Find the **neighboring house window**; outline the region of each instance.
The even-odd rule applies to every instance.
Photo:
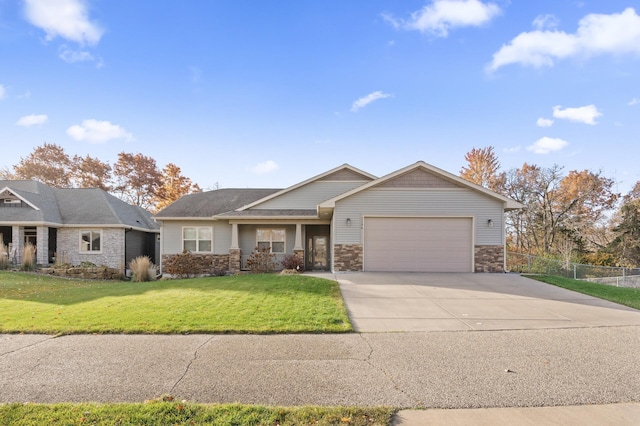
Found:
[[[258,249],[270,248],[272,253],[285,253],[285,229],[257,229],[257,245]]]
[[[97,253],[101,252],[102,248],[101,240],[102,240],[102,230],[81,230],[80,235],[80,253]]]
[[[211,252],[212,250],[213,232],[211,227],[183,227],[183,250],[191,252]]]

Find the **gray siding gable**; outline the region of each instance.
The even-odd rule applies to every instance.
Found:
[[[312,182],[301,187],[285,193],[277,197],[256,205],[251,209],[316,209],[319,203],[353,189],[368,182],[366,181],[357,181],[353,180],[347,181],[337,181],[324,180]]]

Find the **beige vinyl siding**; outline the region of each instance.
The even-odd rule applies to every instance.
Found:
[[[361,244],[363,240],[362,232],[363,226],[363,216],[432,217],[472,217],[475,221],[474,245],[502,245],[503,211],[502,203],[469,189],[426,190],[378,189],[373,188],[336,202],[333,219],[333,228],[334,244]],[[488,219],[492,219],[493,227],[486,226]],[[347,218],[351,218],[351,226],[347,226]]]
[[[473,255],[472,232],[473,225],[471,218],[448,218],[364,217],[364,271],[444,272],[471,272]]]
[[[367,181],[316,181],[295,189],[280,196],[260,204],[252,207],[254,209],[315,209],[320,202],[327,200],[364,184]]]
[[[161,254],[176,254],[181,253],[183,249],[182,244],[182,231],[183,227],[213,227],[213,254],[228,254],[231,243],[231,225],[226,221],[170,221],[164,220],[162,223],[162,245]]]

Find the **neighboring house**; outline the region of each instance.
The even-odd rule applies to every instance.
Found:
[[[270,247],[279,260],[288,254],[303,258],[306,270],[349,271],[504,272],[505,258],[504,212],[523,207],[517,202],[423,162],[418,162],[379,178],[346,164],[285,189],[223,189],[187,195],[159,212],[154,218],[161,224],[161,245],[162,263],[171,256],[186,250],[205,257],[210,273],[235,272],[245,269],[247,257],[258,247]]]
[[[37,181],[23,180],[0,180],[0,240],[15,257],[15,261],[20,262],[25,243],[30,243],[37,247],[36,260],[39,265],[47,265],[58,261],[77,265],[84,261],[107,266],[124,271],[130,260],[141,255],[149,256],[155,263],[157,257],[159,226],[153,220],[150,213],[139,207],[130,205],[100,189],[73,188],[69,189],[55,189]]]

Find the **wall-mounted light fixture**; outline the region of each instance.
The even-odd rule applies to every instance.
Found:
[[[488,219],[487,224],[487,226],[491,228],[492,226],[493,228],[494,223],[493,225],[493,221],[492,219]]]
[[[349,218],[346,219],[346,224],[347,226],[351,226],[351,219]]]

